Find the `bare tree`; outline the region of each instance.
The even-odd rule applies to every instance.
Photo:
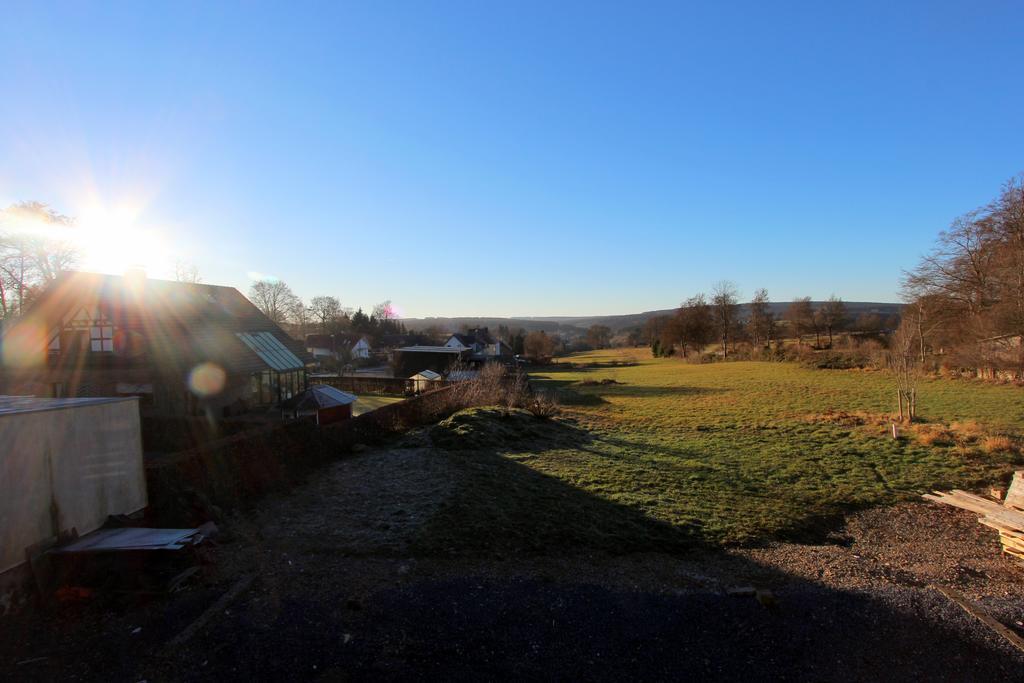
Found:
[[[296,312],[298,307],[302,305],[299,299],[284,281],[273,279],[265,279],[253,283],[249,292],[249,299],[270,319],[279,325],[288,321]]]
[[[309,313],[315,321],[319,324],[321,331],[325,333],[336,323],[343,317],[343,309],[338,298],[333,296],[315,296],[310,300]]]
[[[371,313],[372,317],[379,321],[387,321],[396,319],[398,317],[390,300],[386,300],[374,306]]]
[[[786,318],[797,336],[798,346],[802,346],[802,341],[803,335],[815,329],[814,313],[809,297],[796,298],[787,308]]]
[[[847,310],[845,305],[842,300],[833,294],[818,311],[818,317],[822,326],[827,330],[829,348],[831,348],[833,343],[833,331],[842,326],[847,316]]]
[[[642,328],[641,334],[645,342],[649,345],[653,345],[656,340],[660,339],[664,327],[670,319],[670,316],[663,315],[649,318],[644,324]]]
[[[714,337],[716,328],[712,308],[703,293],[699,293],[682,303],[674,316],[668,319],[662,327],[658,346],[662,355],[671,355],[677,345],[685,358],[690,350],[700,353]]]
[[[739,294],[734,284],[724,280],[716,284],[713,289],[711,302],[716,330],[722,344],[723,358],[728,358],[728,345],[730,337],[737,325],[739,308],[738,303]]]
[[[910,312],[918,323],[918,355],[923,357],[926,344],[924,330],[931,327],[928,338],[951,348],[961,361],[985,364],[984,370],[1013,370],[1017,378],[1024,378],[1024,345],[1018,342],[1024,335],[1024,175],[1012,179],[1004,185],[998,198],[986,206],[956,219],[950,229],[940,234],[937,247],[904,279],[904,298],[912,303],[928,301],[928,305]]]
[[[905,290],[914,295],[941,294],[970,314],[981,313],[990,303],[991,285],[994,255],[990,241],[991,223],[979,210],[957,218],[949,230],[940,233],[938,245],[934,251],[923,259],[916,269],[906,274],[904,281]]]
[[[524,342],[524,354],[537,363],[546,363],[550,361],[555,351],[555,340],[551,337],[541,330],[532,332],[526,335]]]
[[[756,291],[750,303],[750,315],[749,322],[750,334],[756,346],[769,344],[773,335],[774,327],[774,316],[769,306],[770,300],[766,289],[761,288]]]
[[[179,260],[175,262],[175,280],[179,282],[195,284],[202,284],[202,279],[199,274],[198,268],[192,264]]]
[[[949,316],[948,312],[943,305],[943,299],[928,295],[924,295],[910,301],[904,308],[902,312],[902,319],[909,322],[915,327],[918,346],[919,362],[924,363],[928,346],[933,338],[942,336],[943,332],[948,325],[956,323]]]
[[[80,257],[77,249],[68,241],[60,237],[61,231],[65,231],[74,225],[74,220],[56,212],[46,205],[38,202],[24,202],[0,211],[0,310],[4,317],[19,315],[30,301],[33,295],[51,282],[61,273],[74,267]]]
[[[917,404],[917,386],[922,366],[919,362],[915,324],[909,320],[904,320],[891,338],[888,356],[890,368],[894,375],[897,387],[898,408],[900,421],[908,420],[912,422],[916,418]]]
[[[600,349],[607,348],[610,343],[612,335],[612,331],[608,326],[596,324],[590,327],[587,331],[586,336],[587,343],[595,349]]]

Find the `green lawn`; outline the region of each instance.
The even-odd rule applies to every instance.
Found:
[[[553,501],[576,492],[707,543],[755,542],[771,538],[800,537],[827,529],[840,513],[859,507],[911,499],[932,488],[973,487],[993,482],[1011,471],[1019,456],[1004,453],[987,455],[982,450],[922,445],[911,437],[893,441],[879,425],[845,426],[814,417],[831,410],[883,413],[892,410],[894,389],[890,376],[882,372],[810,370],[794,364],[741,362],[691,366],[676,359],[653,359],[646,350],[617,350],[573,356],[562,360],[599,367],[546,369],[533,374],[536,388],[558,391],[563,401],[563,416],[573,428],[564,435],[495,450],[506,480],[512,464],[529,469],[524,496],[542,480]],[[966,381],[928,380],[919,389],[920,416],[931,421],[978,420],[992,431],[1014,432],[1024,426],[1024,389]],[[543,526],[543,504],[534,512],[524,498],[521,507]],[[600,367],[611,361],[636,361],[630,367]],[[498,499],[504,494],[500,479],[492,482]],[[618,384],[581,385],[608,378]]]
[[[387,396],[368,394],[360,394],[357,401],[353,405],[353,416],[357,416],[369,412],[385,405],[398,402],[404,400],[404,397],[394,396]]]

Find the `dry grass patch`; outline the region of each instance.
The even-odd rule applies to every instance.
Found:
[[[1005,453],[1015,453],[1019,451],[1016,443],[1011,437],[1003,435],[990,435],[982,438],[980,442],[980,446],[983,451],[988,454]]]
[[[949,429],[956,435],[959,440],[971,441],[975,441],[986,435],[987,430],[982,424],[975,420],[965,420],[961,421],[954,421],[949,425]]]
[[[912,431],[917,441],[923,445],[930,446],[951,446],[956,444],[957,440],[955,435],[947,426],[940,424],[935,424],[926,423],[913,425]]]

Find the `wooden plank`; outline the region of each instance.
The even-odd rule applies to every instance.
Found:
[[[999,511],[1005,510],[1005,507],[1000,503],[971,493],[966,491],[953,489],[950,493],[955,499],[963,501],[968,501],[983,508],[988,510]]]
[[[1024,531],[1024,513],[1004,507],[998,504],[962,491],[955,491],[951,494],[943,494],[939,492],[923,495],[926,499],[931,500],[981,514],[989,518],[1000,522],[1015,530]]]
[[[983,525],[1024,541],[1024,532],[1017,528],[987,517],[979,517],[978,522]]]
[[[1000,537],[1000,541],[1004,549],[1008,548],[1014,550],[1018,552],[1024,552],[1024,542],[1015,539],[1011,539],[1006,537]]]
[[[1004,499],[1004,506],[1014,509],[1024,511],[1024,471],[1016,471]]]
[[[1004,546],[1003,551],[1007,554],[1015,558],[1020,559],[1024,559],[1024,551],[1019,551],[1012,548],[1008,548]]]
[[[1001,539],[1011,543],[1024,545],[1024,540],[1018,535],[1014,535],[1005,531],[1000,530],[1000,537]]]
[[[1024,514],[1008,509],[997,503],[962,491],[954,491],[949,493],[937,492],[922,495],[926,499],[982,514],[989,514],[1006,513],[1020,515],[1021,528],[1024,528]]]
[[[981,607],[954,589],[940,586],[934,588],[969,614],[973,616],[1020,651],[1024,653],[1024,640],[1018,634],[995,619]]]

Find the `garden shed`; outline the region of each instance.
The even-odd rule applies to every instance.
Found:
[[[283,411],[290,414],[294,418],[313,416],[318,425],[325,425],[352,417],[352,405],[358,398],[357,396],[330,386],[321,384],[313,384],[305,391],[285,402],[282,406]]]
[[[435,371],[427,369],[417,373],[409,378],[413,384],[413,390],[418,393],[434,388],[439,387],[441,382],[443,382],[443,376]]]

